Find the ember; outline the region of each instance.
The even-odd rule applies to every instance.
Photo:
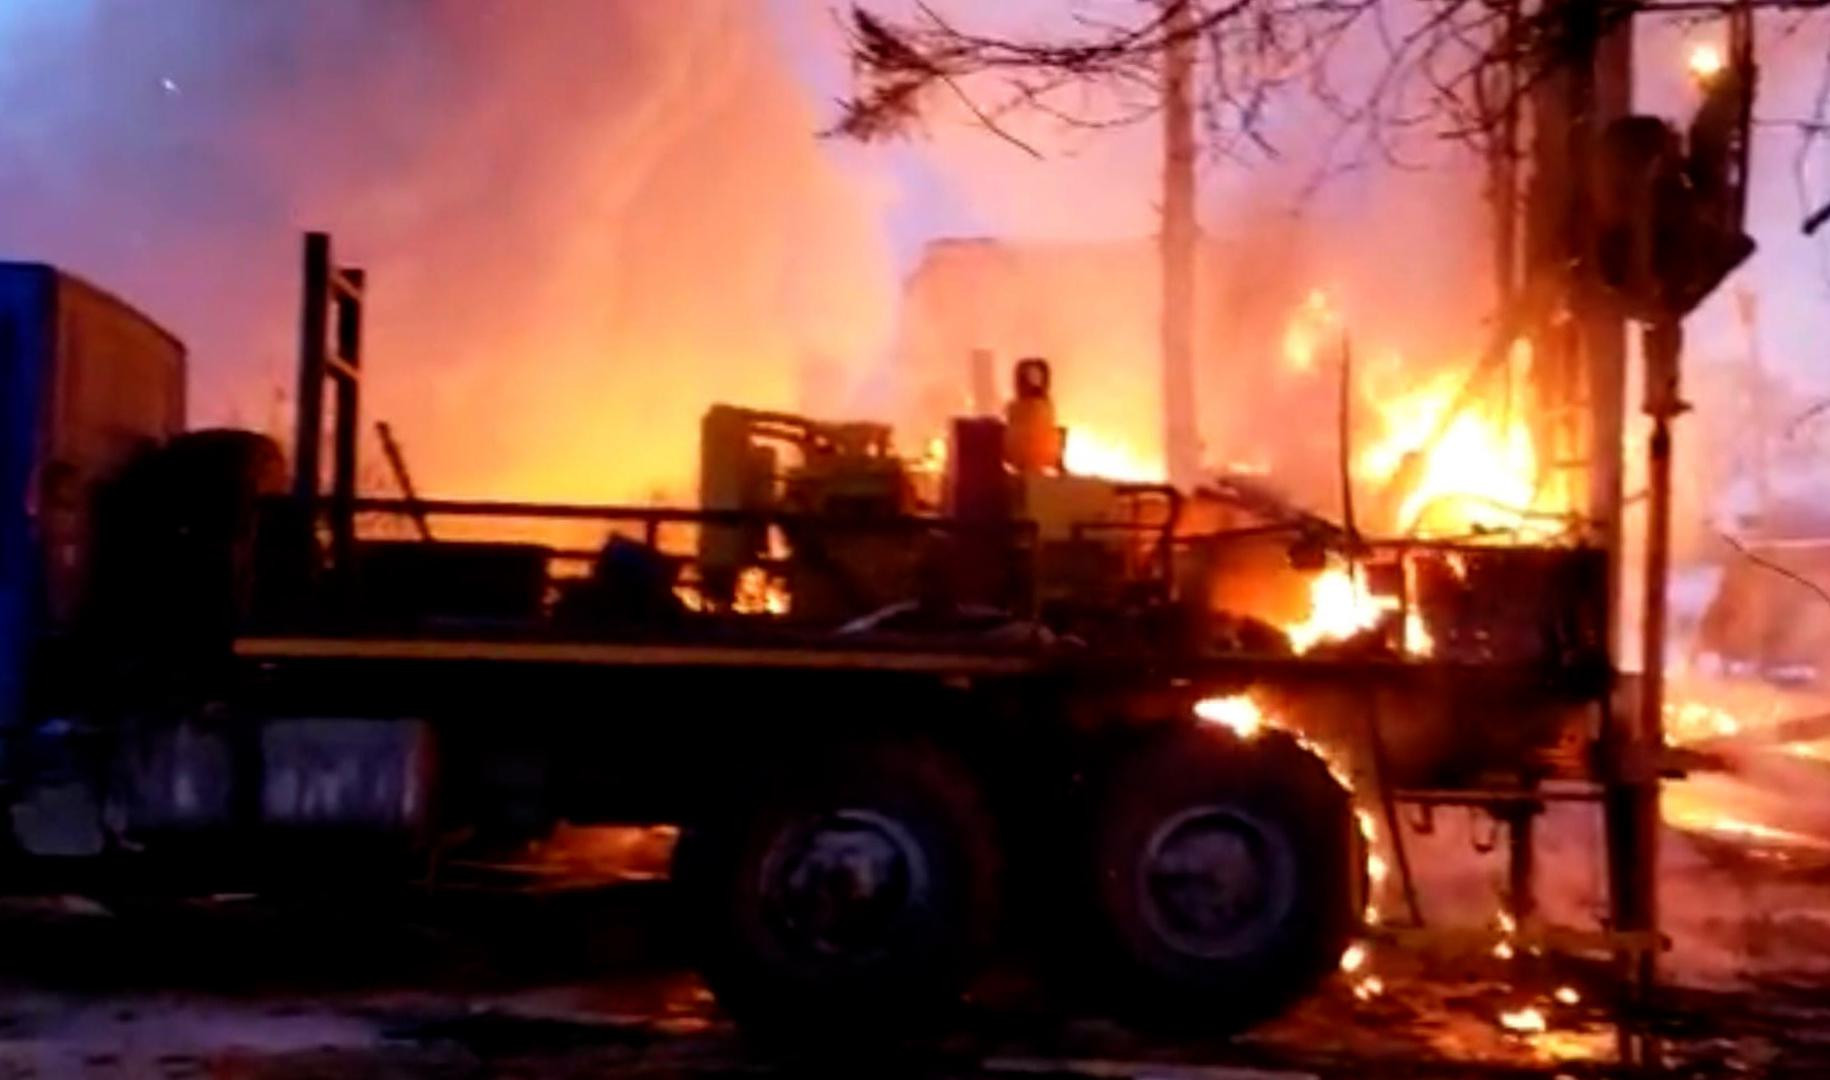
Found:
[[[1358,971],[1365,966],[1367,959],[1367,949],[1363,943],[1356,942],[1347,949],[1343,954],[1340,961],[1340,968],[1343,972],[1351,974]]]

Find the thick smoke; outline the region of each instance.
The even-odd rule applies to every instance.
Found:
[[[1344,139],[1341,118],[1293,91],[1272,103],[1257,123],[1263,144],[1239,137],[1209,144],[1200,164],[1201,258],[1195,382],[1203,458],[1210,467],[1267,470],[1295,497],[1332,512],[1338,493],[1335,415],[1342,337],[1351,339],[1359,371],[1387,385],[1472,363],[1483,345],[1495,300],[1479,158],[1464,147],[1422,137],[1407,140],[1406,162],[1431,166],[1421,171],[1384,168],[1380,147]],[[998,112],[1012,91],[995,74],[964,88],[1037,157],[990,133],[959,103],[938,95],[925,128],[924,167],[956,199],[966,232],[1001,242],[938,250],[916,271],[897,335],[901,379],[893,405],[903,425],[931,434],[964,400],[970,350],[988,348],[1005,364],[1024,354],[1045,355],[1056,365],[1055,393],[1072,451],[1077,434],[1120,451],[1106,461],[1161,471],[1160,276],[1155,244],[1161,195],[1161,132],[1155,116],[1118,128],[1091,130],[1062,122],[1050,111]],[[1077,4],[939,5],[958,25],[1019,33],[1085,34],[1089,25],[1136,18],[1135,5]],[[1285,358],[1286,333],[1317,292],[1325,295],[1332,319],[1315,333],[1313,361],[1298,368]],[[1077,87],[1050,102],[1052,110],[1086,116],[1124,111]],[[1361,403],[1362,443],[1377,437],[1372,411]],[[892,13],[915,5],[879,4]]]
[[[0,254],[61,264],[126,297],[185,338],[193,350],[193,422],[283,427],[293,375],[298,232],[333,229],[341,260],[367,267],[372,285],[366,417],[393,421],[424,489],[437,493],[609,500],[690,496],[698,414],[713,399],[792,407],[808,372],[844,383],[885,333],[895,289],[870,186],[839,168],[815,135],[823,118],[785,68],[762,6],[706,0],[662,4],[603,0],[429,4],[267,0],[39,0],[0,8]]]

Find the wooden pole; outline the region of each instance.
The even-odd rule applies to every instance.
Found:
[[[1193,95],[1196,53],[1194,0],[1161,0],[1165,6],[1164,28],[1168,38],[1163,71],[1164,165],[1160,251],[1162,282],[1161,337],[1162,387],[1165,463],[1168,481],[1183,489],[1199,481],[1200,453],[1196,421],[1194,373],[1195,280],[1198,231],[1195,202],[1196,160]]]

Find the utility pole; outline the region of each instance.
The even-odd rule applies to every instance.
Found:
[[[1595,543],[1605,552],[1607,648],[1612,667],[1620,668],[1626,383],[1626,319],[1620,303],[1603,279],[1597,261],[1597,207],[1591,172],[1609,125],[1630,113],[1632,79],[1631,18],[1604,19],[1604,0],[1545,0],[1544,23],[1561,27],[1553,68],[1531,89],[1532,173],[1526,209],[1526,275],[1558,299],[1534,329],[1534,384],[1548,422],[1539,428],[1554,468],[1564,471],[1571,505],[1583,508]],[[1630,977],[1643,988],[1653,976],[1651,953],[1642,943],[1657,928],[1658,724],[1642,699],[1636,707],[1610,707],[1603,720],[1604,796],[1612,930],[1642,938],[1641,947],[1621,950]],[[1651,456],[1654,469],[1668,468],[1669,430],[1662,426]],[[1676,333],[1649,334],[1646,342],[1664,356],[1678,348]],[[1623,1062],[1646,1052],[1635,1040],[1622,1040]],[[1654,563],[1663,558],[1662,537],[1655,539]]]
[[[1522,75],[1517,61],[1510,58],[1498,65],[1484,87],[1487,100],[1484,112],[1494,116],[1495,125],[1488,151],[1488,194],[1494,226],[1494,266],[1497,306],[1503,318],[1518,300],[1520,271],[1519,258],[1520,170],[1519,166]],[[1507,0],[1501,34],[1504,47],[1509,50],[1519,34],[1521,0]]]
[[[1200,452],[1196,421],[1194,374],[1195,285],[1198,231],[1195,202],[1196,160],[1195,117],[1192,94],[1197,46],[1195,0],[1161,0],[1164,6],[1164,31],[1167,36],[1163,73],[1164,163],[1160,249],[1162,288],[1161,327],[1162,397],[1166,478],[1177,487],[1188,488],[1199,482]]]
[[[1603,0],[1563,0],[1571,5],[1570,38],[1587,51],[1574,84],[1570,133],[1573,160],[1579,162],[1569,218],[1576,265],[1572,286],[1588,400],[1589,426],[1588,513],[1607,554],[1609,652],[1618,670],[1622,639],[1624,477],[1627,355],[1626,320],[1619,301],[1602,279],[1597,260],[1596,193],[1588,183],[1607,125],[1630,114],[1632,89],[1632,18],[1610,28],[1603,23]],[[1640,637],[1642,677],[1638,702],[1611,712],[1605,751],[1611,774],[1603,804],[1604,827],[1609,839],[1610,920],[1616,932],[1654,934],[1658,929],[1659,755],[1662,751],[1662,638],[1643,633],[1651,618],[1663,622],[1663,587],[1645,598]],[[1622,950],[1629,978],[1640,993],[1648,991],[1655,977],[1655,949]],[[1668,481],[1670,428],[1661,421],[1650,446],[1649,464]],[[1666,550],[1661,518],[1660,536],[1648,536],[1647,569],[1663,576]],[[1643,341],[1661,353],[1676,352],[1677,333],[1646,333]],[[1622,1060],[1636,1060],[1651,1052],[1634,1037],[1622,1044]],[[1668,515],[1668,484],[1648,516]]]

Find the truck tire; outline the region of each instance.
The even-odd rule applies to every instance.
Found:
[[[995,931],[1002,864],[993,822],[972,774],[956,758],[923,742],[880,742],[828,752],[808,764],[777,769],[748,796],[733,799],[717,818],[686,829],[674,853],[673,874],[700,971],[723,1008],[750,1032],[779,1037],[815,1033],[823,1044],[919,1033],[954,1006]]]
[[[1280,731],[1243,739],[1216,728],[1183,729],[1142,746],[1117,768],[1098,808],[1093,829],[1094,916],[1107,951],[1100,982],[1119,1008],[1146,1024],[1236,1030],[1281,1012],[1331,973],[1359,924],[1356,886],[1363,858],[1349,795],[1318,758]]]

